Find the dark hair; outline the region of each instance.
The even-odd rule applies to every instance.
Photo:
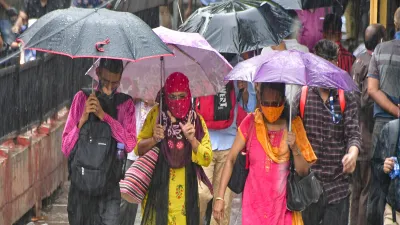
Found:
[[[101,58],[100,60],[99,67],[100,68],[106,69],[112,73],[122,74],[123,70],[123,64],[122,60],[112,59]]]
[[[219,53],[229,62],[231,62],[237,55],[238,54],[232,53]]]
[[[368,36],[365,35],[364,40],[365,46],[367,50],[373,51],[377,45],[381,42],[381,39],[385,37],[385,30],[383,26],[377,26],[376,25],[375,30],[372,35]]]
[[[325,59],[329,61],[334,60],[336,60],[338,57],[338,48],[337,44],[329,40],[324,39],[319,41],[318,41],[314,48],[314,51],[316,55]]]
[[[341,33],[342,24],[342,20],[340,16],[336,14],[327,14],[324,19],[323,26],[323,32],[329,34]]]
[[[263,82],[260,86],[259,92],[260,99],[265,89],[270,89],[278,91],[280,95],[284,98],[285,98],[286,92],[286,85],[283,83],[272,83]],[[285,101],[284,106],[285,104],[284,109],[282,113],[280,118],[283,119],[287,119],[289,118],[290,110],[288,101]]]

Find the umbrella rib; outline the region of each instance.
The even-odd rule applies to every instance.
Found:
[[[189,55],[181,49],[176,45],[174,44],[169,44],[175,47],[178,51],[189,58],[197,64],[203,69],[198,61],[191,56]]]

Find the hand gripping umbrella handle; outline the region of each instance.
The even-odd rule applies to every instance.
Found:
[[[103,46],[108,44],[110,43],[110,39],[108,37],[107,39],[101,42],[97,42],[95,45],[97,51],[102,52],[104,52],[104,50]]]

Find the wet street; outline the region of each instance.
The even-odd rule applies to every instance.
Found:
[[[69,182],[66,182],[54,195],[54,202],[48,205],[44,205],[42,212],[42,217],[37,219],[42,219],[35,222],[31,222],[26,225],[69,225],[68,221],[67,208],[68,192],[69,186]],[[241,225],[240,196],[236,196],[233,201],[232,206],[232,212],[231,221],[230,225]],[[136,217],[136,221],[134,225],[140,225],[140,221],[141,210],[140,212],[141,206],[138,209],[138,216]]]

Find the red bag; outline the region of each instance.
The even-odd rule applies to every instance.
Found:
[[[216,95],[210,96],[200,97],[196,99],[195,104],[195,108],[196,112],[202,116],[208,128],[214,130],[218,130],[225,129],[231,126],[234,119],[235,108],[237,103],[236,101],[235,90],[233,84],[233,82],[229,82],[221,92]],[[236,121],[238,127],[241,122],[247,115],[241,106],[238,106],[237,117]]]

